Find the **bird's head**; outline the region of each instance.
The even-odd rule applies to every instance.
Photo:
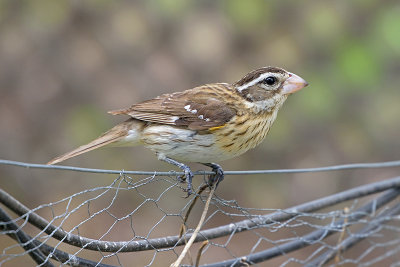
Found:
[[[258,111],[272,111],[275,107],[279,108],[286,99],[288,95],[298,91],[309,84],[302,78],[281,68],[275,67],[263,67],[250,72],[244,77],[234,84],[236,91],[249,102],[249,107],[253,107]]]

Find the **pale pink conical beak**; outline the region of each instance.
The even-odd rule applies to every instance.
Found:
[[[292,73],[289,73],[289,78],[283,83],[283,87],[281,93],[284,94],[291,94],[307,86],[308,84],[304,79],[297,75]]]

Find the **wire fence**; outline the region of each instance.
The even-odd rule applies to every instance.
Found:
[[[16,264],[23,258],[40,266],[168,266],[174,262],[180,266],[245,266],[257,264],[264,266],[372,266],[400,266],[400,176],[360,186],[286,209],[256,208],[242,207],[237,201],[223,199],[208,188],[205,182],[199,185],[195,194],[188,198],[182,198],[182,191],[185,187],[178,178],[180,172],[140,172],[88,169],[63,166],[52,166],[0,160],[0,164],[29,168],[54,169],[68,171],[117,174],[116,178],[107,185],[90,188],[33,208],[28,208],[15,197],[0,188],[0,214],[1,248],[0,265]],[[313,172],[368,168],[392,168],[400,166],[400,160],[390,162],[353,164],[307,169],[226,172],[226,175],[243,174]],[[196,175],[212,175],[212,172],[197,172]],[[180,256],[184,261],[176,263]],[[7,242],[10,237],[14,243]]]

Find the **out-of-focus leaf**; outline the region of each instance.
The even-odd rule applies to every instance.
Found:
[[[69,114],[66,125],[65,130],[71,140],[75,140],[73,141],[80,145],[88,142],[95,138],[111,126],[106,122],[104,114],[97,109],[89,106],[84,106],[74,110]]]
[[[43,0],[39,1],[24,1],[23,8],[26,15],[30,23],[41,24],[37,26],[48,27],[52,27],[56,26],[60,24],[66,20],[69,14],[70,10],[70,6],[69,1],[65,0],[59,0],[55,1],[51,0]]]
[[[310,31],[310,37],[319,41],[314,44],[318,46],[321,45],[321,40],[324,45],[331,45],[338,42],[341,38],[343,29],[344,21],[342,17],[343,15],[336,10],[334,6],[334,2],[323,1],[313,4],[308,10],[308,15],[306,19],[306,29],[308,28]]]
[[[380,21],[378,22],[379,32],[381,32],[383,37],[383,40],[387,42],[390,47],[398,54],[400,54],[400,7],[395,8],[391,9],[386,9],[383,14]]]
[[[4,15],[5,14],[6,14],[8,10],[6,9],[8,9],[7,6],[7,2],[5,1],[0,1],[0,18],[1,20]]]
[[[113,0],[86,0],[85,3],[85,4],[89,6],[89,8],[101,9],[106,9],[106,10],[112,6],[118,4],[118,2]]]
[[[193,2],[194,1],[182,0],[150,0],[152,1],[147,1],[152,7],[161,11],[163,15],[167,15],[171,17],[176,17],[185,13],[190,7]]]
[[[249,28],[263,22],[269,16],[271,9],[269,4],[265,1],[261,0],[248,1],[234,0],[225,2],[228,15],[238,26],[245,28]]]
[[[295,95],[295,101],[300,102],[297,106],[303,110],[306,114],[307,118],[321,119],[334,116],[336,112],[338,107],[337,98],[336,99],[337,93],[334,88],[330,87],[325,81],[318,77],[313,77],[307,81],[311,84]]]
[[[346,80],[346,84],[348,84],[350,89],[369,90],[373,90],[377,89],[377,86],[381,80],[381,71],[380,66],[378,61],[374,55],[373,51],[369,50],[366,44],[357,43],[353,42],[349,42],[339,51],[338,60],[337,64],[339,68],[339,74],[343,75],[338,77],[338,79]]]

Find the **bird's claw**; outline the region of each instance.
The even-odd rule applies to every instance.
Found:
[[[207,184],[210,186],[214,184],[216,184],[216,187],[224,178],[224,172],[221,166],[215,163],[207,163],[203,165],[205,165],[211,167],[213,172],[215,172],[215,174],[213,174],[209,175]]]
[[[184,175],[180,175],[176,178],[178,178],[179,183],[185,183],[186,181],[186,176]]]

